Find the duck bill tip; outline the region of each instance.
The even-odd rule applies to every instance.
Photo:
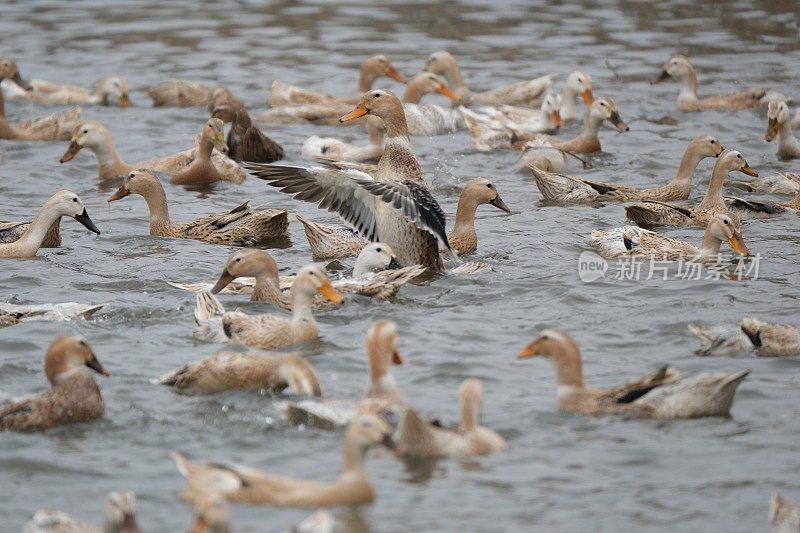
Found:
[[[670,77],[669,73],[665,70],[662,69],[661,73],[660,73],[659,77],[652,81],[651,84],[652,85],[658,84],[666,80]]]
[[[386,71],[386,76],[400,83],[405,83],[405,79],[403,75],[393,67],[390,66]]]
[[[319,292],[323,297],[332,302],[338,304],[342,303],[343,300],[341,294],[335,289],[333,287],[330,282],[326,280],[320,288]]]
[[[118,101],[119,107],[125,108],[130,106],[130,101],[129,96],[126,92],[120,96]]]
[[[82,148],[82,146],[73,140],[70,144],[67,150],[64,154],[60,159],[60,163],[68,162],[74,159],[77,154]]]
[[[209,291],[213,294],[217,294],[230,284],[235,278],[225,269],[216,283]]]
[[[364,105],[360,104],[349,113],[341,117],[338,122],[342,123],[349,122],[355,120],[368,114],[369,112]]]
[[[392,363],[397,366],[401,365],[405,362],[403,358],[399,352],[395,350],[392,355]]]
[[[517,353],[517,359],[525,359],[537,356],[538,353],[533,347],[529,346],[524,348]]]
[[[740,168],[740,171],[746,175],[753,177],[758,177],[759,173],[754,169],[750,167],[746,162],[744,166]]]
[[[438,93],[444,96],[455,102],[461,101],[460,95],[459,95],[451,89],[445,85],[441,85],[437,90]]]
[[[590,106],[593,102],[593,94],[592,89],[588,88],[581,93],[581,94],[583,101],[586,106]]]

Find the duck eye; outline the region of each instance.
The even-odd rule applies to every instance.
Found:
[[[374,95],[372,95],[376,98],[379,98],[381,96],[380,93],[374,93]]]
[[[379,247],[377,248],[376,249],[377,252],[382,252],[382,248]]]
[[[88,129],[84,129],[83,132],[85,134],[89,133],[88,132]]]
[[[715,144],[716,142],[715,140],[711,140],[710,142],[711,144]]]
[[[75,203],[79,202],[78,201],[77,197],[73,197],[72,201]]]
[[[729,221],[726,217],[726,219],[723,219],[723,223],[726,225],[729,225]]]
[[[236,257],[235,262],[237,262],[237,263],[241,261],[241,258],[237,258]]]
[[[741,154],[737,154],[737,158],[741,159]]]
[[[485,186],[490,189],[493,187],[491,183],[490,183]]]
[[[134,172],[133,174],[132,172],[129,177],[130,178],[134,178],[135,176]]]

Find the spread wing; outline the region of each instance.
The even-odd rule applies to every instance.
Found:
[[[408,180],[401,182],[384,182],[356,180],[362,187],[374,195],[402,212],[405,217],[411,221],[419,228],[437,237],[450,249],[445,227],[445,215],[438,203],[426,188],[418,183]]]
[[[302,167],[244,162],[243,166],[255,177],[267,181],[269,185],[278,188],[285,193],[291,194],[295,199],[317,204],[321,208],[338,214],[363,236],[371,241],[377,240],[377,224],[375,216],[375,197],[359,184],[374,181],[370,175],[356,170],[337,170],[318,167],[306,168]]]

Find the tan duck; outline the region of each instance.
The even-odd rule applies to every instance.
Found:
[[[31,521],[23,527],[22,533],[141,533],[135,518],[136,501],[134,492],[122,490],[109,492],[105,510],[105,522],[102,529],[86,523],[65,512],[42,508],[36,511]]]
[[[33,79],[22,86],[10,80],[4,81],[3,90],[10,100],[21,100],[38,104],[57,105],[77,104],[128,107],[130,103],[128,86],[126,80],[122,76],[115,75],[105,77],[97,81],[92,90],[79,86]]]
[[[374,499],[374,492],[364,467],[364,460],[370,448],[379,444],[394,450],[390,426],[375,415],[362,415],[355,419],[347,429],[343,446],[344,457],[341,475],[330,484],[294,479],[262,472],[246,467],[216,463],[192,463],[178,453],[171,454],[180,472],[188,481],[183,497],[186,501],[193,501],[196,497],[195,487],[212,487],[224,494],[228,501],[282,507],[307,507],[312,508],[371,504]]]
[[[459,102],[459,95],[453,91],[435,74],[428,72],[423,72],[414,76],[408,83],[403,98],[403,106],[405,113],[408,130],[411,135],[418,136],[432,136],[452,133],[464,127],[461,114],[458,110],[448,109],[432,104],[420,104],[422,97],[426,94],[437,92],[455,102]]]
[[[728,242],[735,253],[745,256],[750,254],[743,241],[739,222],[729,215],[718,213],[709,219],[702,243],[699,247],[689,243],[634,226],[625,226],[606,231],[594,230],[591,235],[593,246],[606,258],[627,257],[645,257],[663,261],[689,260],[694,261],[714,261],[718,259],[722,241]]]
[[[44,241],[52,231],[53,225],[58,225],[61,217],[66,216],[74,218],[89,230],[99,235],[100,232],[89,217],[82,201],[75,193],[67,190],[60,190],[47,200],[23,234],[15,241],[8,243],[0,244],[0,258],[22,258],[35,256]]]
[[[270,209],[251,209],[248,202],[229,211],[211,215],[186,223],[175,223],[171,221],[164,189],[157,177],[146,171],[133,171],[125,180],[118,190],[108,199],[108,203],[117,201],[131,194],[137,194],[145,198],[150,216],[150,235],[157,236],[199,240],[215,244],[224,244],[238,246],[253,246],[285,234],[288,228],[288,216],[286,211]]]
[[[333,288],[342,293],[359,294],[385,300],[393,298],[405,283],[424,273],[425,269],[418,265],[401,268],[389,246],[384,243],[370,243],[360,253],[356,260],[352,277],[338,279],[332,282]],[[295,281],[293,276],[279,279],[277,264],[267,251],[248,249],[235,252],[230,256],[218,281],[209,291],[213,294],[219,293],[240,277],[254,278],[254,285],[245,280],[236,292],[244,292],[243,288],[248,286],[252,289],[251,301],[267,301],[286,310],[291,309],[290,291],[283,290]],[[314,309],[330,307],[325,299],[314,299]]]
[[[376,54],[367,58],[362,64],[360,69],[357,87],[357,93],[351,97],[339,98],[327,94],[289,85],[279,81],[274,81],[267,97],[267,107],[291,106],[310,104],[346,104],[351,106],[358,103],[361,94],[372,89],[376,80],[383,76],[387,77],[404,84],[404,78],[395,68],[388,57],[382,54]]]
[[[473,92],[466,87],[456,59],[447,51],[440,51],[432,53],[428,58],[423,70],[445,77],[454,90],[460,95],[463,105],[488,104],[531,105],[547,91],[552,84],[553,75],[547,75],[531,80],[524,81],[482,92]]]
[[[772,527],[772,533],[796,533],[800,528],[800,503],[786,499],[776,492],[770,502],[769,520]]]
[[[96,305],[88,305],[71,302],[61,303],[35,304],[13,304],[0,302],[0,327],[15,325],[22,322],[37,321],[69,321],[80,318],[88,319],[105,305]]]
[[[641,227],[647,228],[666,225],[685,226],[693,225],[705,226],[712,217],[717,214],[731,214],[722,195],[722,188],[725,179],[730,172],[739,171],[750,176],[757,177],[758,173],[750,167],[740,152],[733,150],[726,150],[718,157],[712,172],[708,190],[701,202],[696,207],[686,208],[667,203],[646,201],[640,204],[634,204],[625,208],[626,218]]]
[[[213,139],[214,148],[211,157],[212,166],[228,181],[240,183],[245,180],[245,173],[237,163],[215,148],[218,147],[227,150],[224,141],[216,135],[219,123],[204,123],[201,133],[197,136],[196,147],[178,153],[134,164],[127,163],[119,156],[110,133],[104,125],[95,121],[84,121],[75,127],[70,139],[71,143],[59,162],[63,163],[71,161],[84,146],[93,152],[97,160],[99,179],[110,179],[125,176],[138,169],[144,169],[175,174],[188,169],[202,150],[207,150],[209,138]],[[200,145],[206,146],[201,150]]]
[[[194,522],[189,532],[192,533],[231,533],[231,517],[229,504],[222,493],[214,490],[205,491],[201,488],[197,486],[197,490],[193,491],[192,504],[194,508]]]
[[[560,96],[549,93],[543,98],[540,109],[534,109],[510,106],[485,107],[477,108],[471,110],[460,106],[459,111],[462,115],[469,116],[473,123],[480,122],[492,129],[499,130],[509,130],[519,133],[540,133],[544,132],[555,133],[562,125],[562,120],[560,114]]]
[[[322,208],[336,212],[363,236],[372,241],[386,242],[394,250],[401,264],[406,265],[420,264],[435,271],[443,270],[437,240],[441,240],[446,248],[450,249],[445,231],[445,217],[438,203],[426,187],[419,162],[411,149],[403,106],[399,99],[388,91],[376,90],[364,94],[360,102],[352,112],[342,117],[341,122],[351,121],[366,115],[376,115],[384,121],[388,140],[374,176],[353,170],[342,171],[316,167],[308,168],[273,165],[245,164],[252,174],[298,199],[317,204]]]
[[[357,232],[345,226],[321,223],[307,218],[299,213],[295,213],[297,220],[302,223],[307,240],[311,249],[312,255],[315,260],[329,260],[357,256],[360,252],[369,242]]]
[[[292,317],[288,319],[273,315],[247,315],[238,311],[226,312],[219,301],[209,292],[198,293],[195,314],[195,321],[198,327],[195,332],[195,336],[202,339],[223,342],[231,341],[248,346],[263,349],[273,349],[318,339],[319,333],[312,311],[312,302],[314,295],[318,293],[332,302],[341,303],[342,296],[333,288],[325,271],[318,265],[311,264],[303,267],[299,270],[292,287]]]
[[[222,120],[215,118],[211,118],[206,123],[200,133],[198,138],[195,156],[188,166],[180,169],[170,176],[170,182],[174,184],[185,185],[207,184],[222,181],[229,181],[235,183],[243,183],[244,177],[238,168],[235,172],[226,172],[215,165],[212,159],[212,153],[215,148],[220,152],[224,154],[228,152],[228,148],[224,140],[224,126]]]
[[[100,363],[84,337],[76,334],[64,334],[55,338],[48,350],[45,359],[44,372],[51,386],[49,390],[38,395],[12,402],[0,404],[0,429],[19,431],[31,431],[42,430],[61,425],[90,421],[101,417],[104,412],[104,402],[99,388],[87,367],[105,376],[110,375]]]
[[[784,172],[760,177],[756,179],[747,181],[730,181],[730,185],[748,192],[772,194],[786,194],[795,195],[800,189],[800,174]]]
[[[368,116],[366,120],[366,128],[368,136],[369,144],[365,145],[359,145],[345,142],[336,138],[313,136],[309,137],[304,143],[301,150],[301,156],[306,159],[322,161],[348,162],[377,162],[383,154],[384,142],[384,127],[383,122],[380,118],[373,116]]]
[[[480,425],[480,413],[483,396],[483,383],[477,379],[468,379],[461,383],[459,391],[460,427],[456,430],[444,428],[439,425],[425,421],[412,409],[406,409],[401,418],[394,439],[404,455],[414,457],[439,457],[484,455],[504,450],[507,446],[505,440],[494,431]]]
[[[700,339],[701,347],[695,353],[700,356],[723,355],[733,355],[748,352],[754,352],[757,357],[785,357],[800,356],[800,327],[789,324],[770,323],[751,317],[744,317],[738,325],[725,324],[707,325],[689,324],[688,329]]]
[[[666,366],[643,377],[612,389],[600,389],[586,386],[583,377],[580,351],[572,338],[564,330],[546,329],[518,354],[519,359],[543,355],[554,363],[556,374],[558,406],[562,412],[579,413],[595,416],[618,414],[647,418],[664,419],[693,418],[712,416],[729,416],[736,389],[750,371],[746,370],[731,374],[723,373],[700,373],[683,378],[672,367]]]
[[[175,392],[191,395],[213,394],[229,390],[259,390],[264,389],[280,392],[288,387],[296,394],[320,396],[322,391],[314,367],[301,357],[294,355],[275,355],[264,353],[251,353],[245,354],[229,351],[220,351],[211,356],[175,369],[159,378],[158,383],[172,388]]]
[[[394,365],[401,365],[404,361],[398,350],[399,337],[396,324],[386,320],[377,320],[368,330],[365,337],[365,348],[368,371],[367,386],[361,398],[357,401],[347,400],[303,400],[295,402],[284,402],[278,406],[285,417],[297,424],[308,424],[331,428],[348,424],[356,415],[367,414],[386,416],[390,414],[398,416],[405,405],[405,400],[396,385],[390,369]]]
[[[17,65],[15,61],[9,58],[0,58],[0,90],[4,91],[9,90],[12,86],[11,84],[18,86],[23,90],[27,90],[31,87],[22,78]]]
[[[30,226],[31,222],[8,222],[0,221],[0,244],[15,242],[27,231]],[[60,247],[61,243],[60,224],[60,219],[51,226],[42,242],[41,247],[46,248],[55,248]]]
[[[789,107],[785,101],[770,101],[768,105],[768,126],[764,137],[765,141],[770,142],[777,136],[779,141],[778,150],[778,155],[783,159],[792,159],[800,157],[800,144],[793,134]]]
[[[511,213],[510,208],[504,203],[494,185],[489,179],[477,178],[468,183],[460,195],[453,228],[448,237],[451,247],[460,255],[474,252],[477,248],[478,241],[475,226],[475,216],[478,206],[485,204],[490,204],[507,213]]]
[[[676,55],[668,59],[662,67],[661,76],[653,83],[658,83],[671,78],[683,85],[677,100],[677,110],[687,112],[694,112],[708,109],[729,111],[757,107],[764,107],[768,105],[767,90],[762,88],[748,89],[726,94],[720,94],[699,98],[697,94],[697,77],[694,69],[686,56]]]
[[[592,80],[588,73],[577,70],[569,74],[561,91],[560,107],[559,111],[561,120],[565,123],[575,121],[581,118],[576,105],[576,101],[580,98],[587,107],[590,107],[594,100],[593,93]]]
[[[2,91],[0,91],[0,139],[31,141],[45,141],[68,140],[80,120],[81,109],[77,107],[42,117],[20,122],[9,123],[5,115],[4,99]]]
[[[215,107],[212,113],[212,118],[217,118],[226,123],[231,123],[231,127],[227,137],[228,155],[231,159],[263,163],[268,163],[280,160],[284,157],[284,150],[279,144],[265,135],[252,121],[244,106],[227,104]]]
[[[151,99],[154,107],[208,107],[210,112],[216,106],[227,104],[244,106],[244,102],[229,91],[225,86],[212,86],[180,80],[174,80],[161,83],[147,88],[146,92]]]
[[[707,135],[701,135],[693,138],[686,149],[675,177],[666,185],[653,188],[638,188],[604,182],[597,182],[558,173],[544,171],[532,166],[530,167],[536,184],[544,200],[561,203],[593,203],[607,201],[672,201],[688,199],[692,189],[693,174],[701,160],[708,157],[718,157],[724,149],[717,138]]]

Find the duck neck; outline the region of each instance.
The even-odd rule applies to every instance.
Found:
[[[375,81],[380,75],[373,70],[372,70],[368,61],[361,68],[359,75],[357,87],[358,93],[360,95],[370,90],[372,87]]]
[[[703,157],[697,153],[693,146],[689,146],[684,153],[675,177],[671,180],[670,185],[686,186],[691,187],[694,172],[699,164]]]
[[[467,397],[462,400],[460,408],[460,421],[461,429],[466,432],[475,430],[478,426],[480,411],[480,400],[477,398]]]
[[[279,286],[279,279],[277,275],[273,276],[268,272],[261,272],[255,276],[256,281],[251,299],[253,301],[258,301],[279,302],[281,298],[281,292]]]
[[[682,85],[680,93],[678,97],[678,101],[693,103],[698,102],[697,89],[697,78],[693,69],[690,69],[686,77],[681,82]]]
[[[453,229],[451,235],[455,237],[465,238],[476,237],[475,222],[475,215],[479,204],[471,194],[462,193],[458,203]]]
[[[565,85],[562,90],[561,97],[561,101],[560,114],[563,120],[574,120],[578,118],[577,106],[576,104],[579,94],[572,88],[567,85]]]
[[[296,322],[302,321],[307,322],[314,323],[314,320],[312,310],[312,304],[313,294],[306,291],[300,290],[297,287],[293,286],[291,290],[292,311],[293,321]]]
[[[793,133],[790,120],[787,120],[779,125],[778,135],[779,141],[779,152],[786,152],[786,151],[795,153],[800,151],[800,144]]]
[[[156,182],[139,193],[145,199],[150,215],[150,231],[151,235],[162,235],[171,228],[172,224],[170,218],[166,197],[163,187],[160,183]]]
[[[347,437],[343,451],[343,460],[342,471],[345,472],[359,471],[363,470],[364,457],[366,452],[358,443]]]
[[[580,353],[577,347],[572,343],[563,343],[560,353],[550,356],[555,366],[557,386],[563,386],[579,388],[585,388],[582,370],[582,363]]]
[[[423,84],[418,82],[417,78],[414,78],[408,83],[404,92],[402,102],[405,103],[419,104],[421,100],[425,93],[424,89]]]
[[[107,137],[104,143],[98,146],[94,146],[90,148],[96,156],[99,176],[104,179],[116,177],[126,174],[135,168],[127,163],[119,156],[112,138]]]
[[[453,61],[453,62],[449,64],[443,74],[448,81],[452,89],[461,90],[466,89],[466,87],[457,62]]]
[[[708,191],[697,208],[699,210],[718,210],[723,211],[726,209],[722,193],[723,184],[728,172],[718,161],[713,170],[709,185]]]
[[[16,243],[24,253],[23,255],[30,256],[34,255],[41,245],[45,238],[51,226],[62,217],[47,201],[39,211],[28,228]]]
[[[370,145],[382,145],[384,138],[384,129],[382,121],[378,117],[372,116],[367,116],[367,131]]]
[[[5,119],[6,115],[5,116],[4,97],[1,89],[0,91],[0,119]]]
[[[200,161],[206,163],[210,161],[211,156],[214,146],[214,142],[206,138],[202,139],[197,148],[197,155],[195,161]]]
[[[719,254],[722,242],[720,239],[714,236],[710,227],[707,227],[705,231],[702,243],[699,249],[701,257],[711,257],[716,256]]]

